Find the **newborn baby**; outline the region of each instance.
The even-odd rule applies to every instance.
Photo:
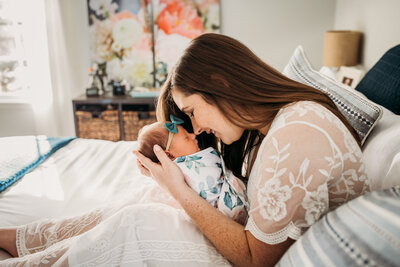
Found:
[[[139,133],[138,139],[139,143],[139,147],[138,151],[155,162],[159,162],[153,151],[153,146],[156,144],[160,145],[166,153],[181,169],[185,177],[187,184],[203,198],[227,216],[244,225],[247,218],[247,214],[246,210],[248,206],[244,183],[236,177],[229,171],[225,171],[224,163],[217,150],[211,147],[200,150],[197,143],[196,135],[189,133],[180,125],[184,121],[171,115],[171,122],[162,123],[158,122],[145,126]]]

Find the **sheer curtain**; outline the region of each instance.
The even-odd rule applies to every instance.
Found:
[[[39,69],[34,79],[35,85],[35,90],[32,90],[32,106],[34,111],[34,115],[37,134],[44,134],[50,136],[75,136],[72,105],[72,99],[78,95],[84,93],[87,77],[87,69],[89,66],[89,43],[86,0],[65,1],[61,0],[42,0],[40,1],[33,1],[38,5],[42,5],[36,9],[43,11],[42,22],[37,15],[39,22],[44,24],[44,32],[39,32],[40,36],[35,36],[42,39],[41,47],[36,47],[40,51],[41,58],[33,60]]]

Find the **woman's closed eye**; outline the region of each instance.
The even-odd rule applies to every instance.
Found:
[[[194,118],[194,111],[193,110],[189,112],[187,113],[189,113],[189,117],[192,118]]]

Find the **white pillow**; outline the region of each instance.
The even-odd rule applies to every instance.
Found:
[[[363,159],[366,169],[367,174],[371,182],[371,190],[380,189],[387,189],[400,184],[400,116],[395,114],[382,106],[383,111],[383,115],[382,117],[370,135],[363,147]]]

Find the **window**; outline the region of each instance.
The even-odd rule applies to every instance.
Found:
[[[14,102],[25,98],[29,89],[27,78],[27,66],[28,68],[27,56],[25,48],[25,41],[27,17],[23,15],[27,14],[18,10],[24,7],[24,1],[18,0],[0,0],[0,102]]]

